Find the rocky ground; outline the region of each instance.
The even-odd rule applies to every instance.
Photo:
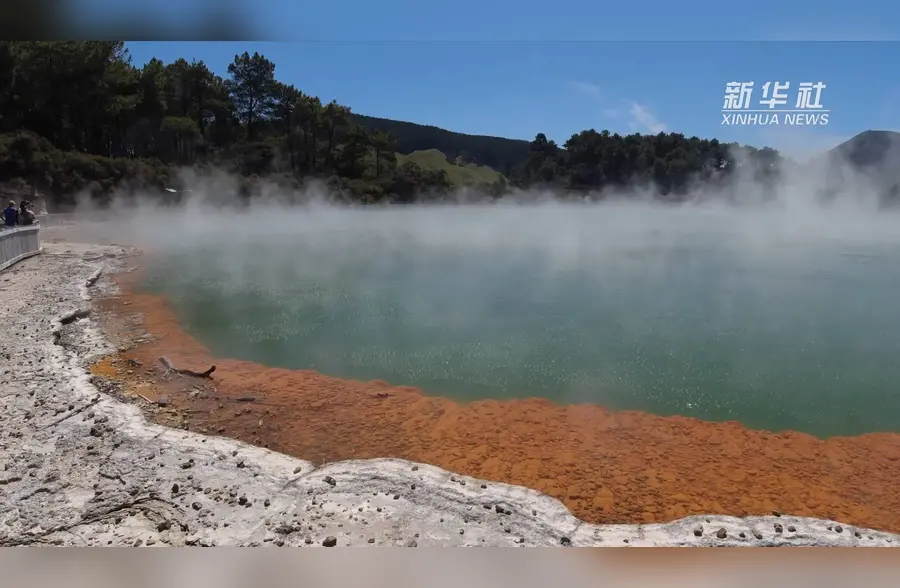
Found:
[[[0,546],[39,544],[71,545],[408,546],[601,546],[783,546],[895,546],[900,536],[821,520],[783,516],[747,518],[692,517],[666,524],[594,526],[575,519],[560,502],[532,490],[473,479],[430,466],[391,459],[341,462],[320,466],[227,438],[187,432],[147,422],[140,408],[85,368],[114,351],[92,315],[90,299],[115,287],[106,277],[124,267],[129,252],[121,247],[65,243],[47,245],[44,253],[0,273],[0,540]]]

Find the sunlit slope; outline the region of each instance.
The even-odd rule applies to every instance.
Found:
[[[401,165],[407,161],[411,161],[423,169],[432,170],[442,170],[446,172],[449,181],[453,184],[458,186],[478,184],[490,184],[503,178],[502,174],[489,167],[470,163],[468,164],[450,160],[445,154],[435,148],[421,151],[416,151],[407,155],[397,154],[397,164]]]

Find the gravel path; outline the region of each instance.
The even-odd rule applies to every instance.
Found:
[[[778,516],[754,518],[692,517],[668,524],[595,526],[577,520],[559,502],[536,491],[459,476],[431,466],[390,459],[339,462],[322,467],[234,440],[171,429],[147,422],[138,408],[97,389],[85,368],[91,361],[114,351],[90,316],[90,296],[114,287],[104,276],[123,267],[124,248],[67,243],[46,245],[45,252],[0,273],[0,537],[0,546],[37,544],[76,545],[462,546],[605,545],[697,546],[720,545],[839,545],[900,546],[900,536],[812,519]]]

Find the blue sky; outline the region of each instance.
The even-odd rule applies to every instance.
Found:
[[[156,56],[167,63],[179,57],[201,59],[222,76],[235,53],[259,51],[276,63],[276,77],[324,100],[336,99],[359,113],[435,125],[461,132],[530,139],[540,131],[562,143],[573,133],[590,127],[626,133],[664,130],[777,147],[800,157],[828,147],[867,129],[900,129],[900,35],[884,25],[900,22],[900,3],[826,1],[785,5],[767,0],[752,3],[692,2],[690,9],[653,1],[616,6],[570,0],[537,3],[533,0],[428,4],[409,0],[300,2],[284,1],[253,4],[226,3],[253,25],[259,38],[289,39],[284,42],[129,42],[136,65]],[[720,125],[724,88],[727,81],[778,81],[826,83],[821,102],[831,113],[827,127],[729,127]],[[202,19],[204,3],[181,1],[168,10],[171,0],[157,0],[154,13],[182,19]]]

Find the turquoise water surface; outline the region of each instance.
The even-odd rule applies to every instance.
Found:
[[[299,220],[297,226],[273,222],[272,230],[251,232],[236,242],[210,227],[153,255],[145,288],[169,297],[186,328],[218,355],[357,379],[380,379],[459,399],[545,397],[563,403],[592,402],[614,409],[637,409],[664,415],[680,414],[713,420],[738,420],[754,428],[802,430],[821,436],[900,430],[900,249],[883,226],[875,239],[863,222],[827,230],[812,222],[796,226],[760,218],[735,219],[728,213],[694,216],[684,212],[572,211],[549,209],[481,212],[463,209],[446,211],[353,213],[352,221],[337,215]]]

